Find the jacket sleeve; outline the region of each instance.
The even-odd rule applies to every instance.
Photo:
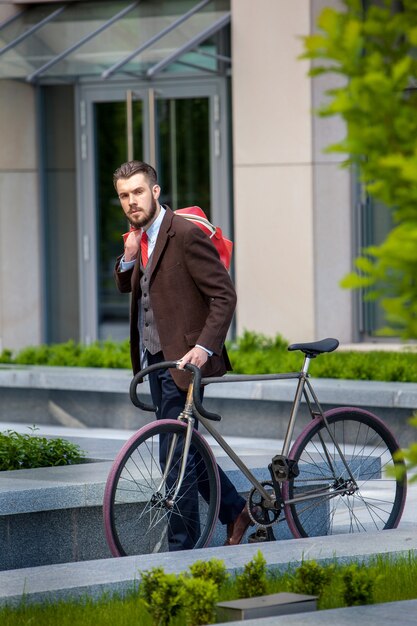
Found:
[[[196,343],[210,350],[217,355],[221,354],[230,324],[232,320],[236,305],[236,293],[228,272],[220,260],[218,252],[206,234],[199,227],[188,231],[185,237],[184,253],[188,270],[200,292],[203,296],[208,306],[208,315]]]
[[[121,255],[117,258],[114,272],[114,276],[117,287],[121,293],[130,293],[132,289],[131,286],[131,281],[133,270],[133,268],[129,270],[123,272],[119,271],[120,262],[123,255]]]

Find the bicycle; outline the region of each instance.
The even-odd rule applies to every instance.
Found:
[[[404,463],[395,456],[399,446],[395,438],[383,421],[369,411],[353,407],[340,407],[323,412],[307,372],[312,359],[335,350],[339,344],[337,339],[328,338],[316,342],[292,344],[287,350],[300,350],[305,356],[300,372],[259,375],[228,375],[218,378],[201,378],[201,372],[195,365],[187,364],[185,368],[191,372],[191,380],[184,409],[176,420],[157,420],[143,427],[126,442],[114,461],[106,483],[103,508],[106,537],[112,554],[118,556],[167,551],[170,524],[179,515],[193,537],[190,547],[201,548],[209,545],[216,524],[219,507],[219,481],[217,465],[213,452],[202,434],[194,428],[195,416],[253,486],[247,497],[247,505],[252,521],[258,527],[251,540],[274,540],[273,525],[285,519],[294,538],[396,528],[401,518],[406,498],[406,480]],[[268,467],[270,479],[260,482],[213,426],[220,416],[205,409],[200,399],[200,385],[244,381],[283,380],[298,379],[295,395],[281,452],[273,457]],[[156,369],[178,367],[178,362],[166,361],[146,368],[133,378],[130,388],[130,396],[134,405],[149,412],[156,409],[139,399],[137,388],[145,376]],[[181,498],[191,492],[199,501],[199,521],[187,522],[187,512],[181,509]],[[299,408],[303,396],[312,419],[293,442],[293,436]],[[165,465],[159,461],[159,447],[162,440],[169,443]],[[402,465],[402,473],[395,470]]]

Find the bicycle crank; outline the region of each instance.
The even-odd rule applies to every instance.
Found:
[[[263,528],[267,528],[273,525],[278,519],[281,511],[281,507],[275,508],[274,504],[276,501],[275,491],[273,483],[269,481],[265,481],[260,483],[272,497],[268,501],[268,505],[262,494],[254,487],[250,492],[248,498],[248,511],[252,522]]]

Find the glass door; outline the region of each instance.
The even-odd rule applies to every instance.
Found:
[[[158,168],[158,174],[162,192],[161,202],[168,205],[174,210],[198,204],[202,208],[210,219],[211,211],[210,170],[210,130],[209,119],[210,103],[208,97],[196,97],[194,98],[158,98],[156,102],[157,143],[156,152]]]
[[[118,293],[114,284],[113,271],[116,258],[122,251],[122,234],[129,229],[113,187],[112,176],[115,169],[122,163],[133,158],[149,162],[156,167],[162,191],[160,201],[174,209],[196,205],[200,206],[211,220],[221,226],[226,236],[231,236],[229,201],[229,174],[228,151],[219,149],[221,132],[226,136],[227,121],[220,114],[222,99],[226,92],[221,79],[200,84],[192,83],[182,86],[168,81],[160,85],[122,88],[114,85],[104,88],[80,87],[80,128],[79,151],[81,158],[79,192],[79,232],[82,254],[80,261],[80,300],[82,340],[88,343],[97,338],[120,340],[128,338],[129,298]]]
[[[96,145],[96,219],[97,253],[98,311],[99,339],[111,337],[115,340],[127,338],[127,322],[129,318],[129,299],[120,295],[115,288],[113,273],[116,258],[120,255],[122,248],[122,234],[128,230],[129,226],[121,209],[112,181],[112,173],[133,154],[128,155],[134,145],[134,159],[143,160],[143,100],[133,98],[124,102],[100,102],[94,104],[94,114]]]

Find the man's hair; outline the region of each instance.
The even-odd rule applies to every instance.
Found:
[[[123,164],[114,172],[113,177],[113,183],[117,192],[117,181],[121,179],[127,179],[135,174],[140,173],[144,174],[148,181],[150,188],[157,184],[157,174],[154,168],[150,165],[146,163],[141,161],[133,160]]]

